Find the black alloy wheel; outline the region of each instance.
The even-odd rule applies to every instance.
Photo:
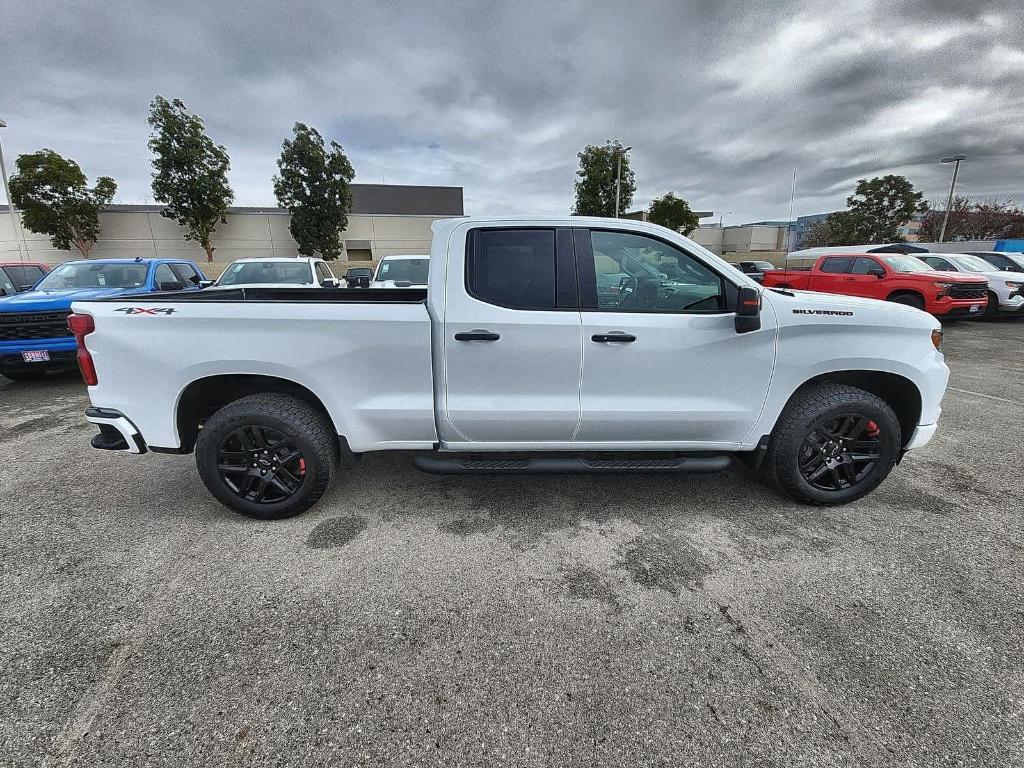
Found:
[[[220,445],[217,460],[217,470],[225,485],[241,498],[251,503],[264,504],[275,504],[291,498],[301,487],[305,479],[306,469],[304,456],[291,439],[271,428],[255,425],[247,425],[230,432]]]
[[[801,446],[798,460],[800,473],[806,482],[814,488],[824,491],[841,491],[853,488],[871,473],[881,455],[881,430],[877,423],[865,416],[857,414],[842,414],[821,421],[809,432]]]

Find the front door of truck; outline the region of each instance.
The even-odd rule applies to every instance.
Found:
[[[437,378],[444,380],[439,428],[443,440],[448,443],[529,444],[570,442],[579,424],[579,388],[581,368],[581,330],[573,255],[572,230],[568,228],[518,227],[474,228],[467,233],[465,270],[457,258],[450,259],[445,279],[446,293],[442,342],[444,367]]]
[[[842,276],[842,287],[840,292],[844,295],[856,296],[870,298],[885,298],[879,294],[885,292],[879,275],[884,278],[886,269],[872,257],[856,257],[848,274]]]
[[[762,313],[762,329],[740,335],[735,328],[735,286],[712,267],[668,241],[640,232],[594,229],[577,238],[576,252],[583,331],[583,369],[581,385],[581,424],[576,436],[577,445],[610,444],[625,448],[631,443],[683,448],[710,443],[737,443],[745,438],[761,413],[773,367],[776,327],[772,313]],[[605,275],[621,275],[616,293],[601,291]]]

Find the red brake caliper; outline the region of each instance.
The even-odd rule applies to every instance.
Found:
[[[869,438],[877,438],[880,434],[880,429],[878,425],[872,420],[868,422],[866,428],[866,432]]]
[[[299,471],[300,476],[304,476],[306,470],[305,466],[305,462],[304,458],[300,458],[299,467],[300,473]]]

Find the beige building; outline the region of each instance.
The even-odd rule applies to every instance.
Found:
[[[352,212],[342,238],[345,249],[342,260],[365,262],[398,253],[430,253],[431,225],[435,220],[464,215],[462,187],[439,187],[354,184]],[[112,205],[101,213],[101,235],[90,254],[92,258],[137,257],[183,257],[192,259],[202,266],[206,263],[205,253],[197,243],[184,239],[182,227],[160,215],[161,205]],[[297,256],[297,247],[289,232],[289,216],[286,210],[275,207],[239,207],[230,209],[226,222],[218,227],[213,240],[216,264],[223,265],[240,257]],[[52,248],[48,237],[24,230],[24,240],[20,242],[6,206],[0,206],[0,261],[28,260],[52,264],[81,257],[77,250],[63,251]]]
[[[744,225],[723,227],[713,226],[699,228],[690,234],[690,238],[714,253],[734,261],[735,257],[748,256],[752,258],[760,254],[768,255],[784,251],[786,247],[787,226],[772,225]]]

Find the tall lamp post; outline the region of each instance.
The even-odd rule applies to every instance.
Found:
[[[616,183],[615,218],[619,218],[620,214],[620,192],[621,174],[622,156],[633,148],[632,146],[616,149],[617,161]]]
[[[946,157],[940,159],[940,163],[946,164],[950,163],[954,163],[954,169],[946,208],[941,228],[938,242],[943,242],[948,220],[958,174],[958,171],[960,162],[966,159],[966,155],[962,154]]]
[[[14,203],[11,197],[2,149],[2,142],[0,142],[0,176],[2,179],[4,191],[7,202],[12,224],[12,233],[17,243],[20,261],[24,261],[24,255],[22,249],[22,240],[20,222],[19,218],[16,213]],[[0,119],[0,129],[6,128],[7,124],[4,120]]]

